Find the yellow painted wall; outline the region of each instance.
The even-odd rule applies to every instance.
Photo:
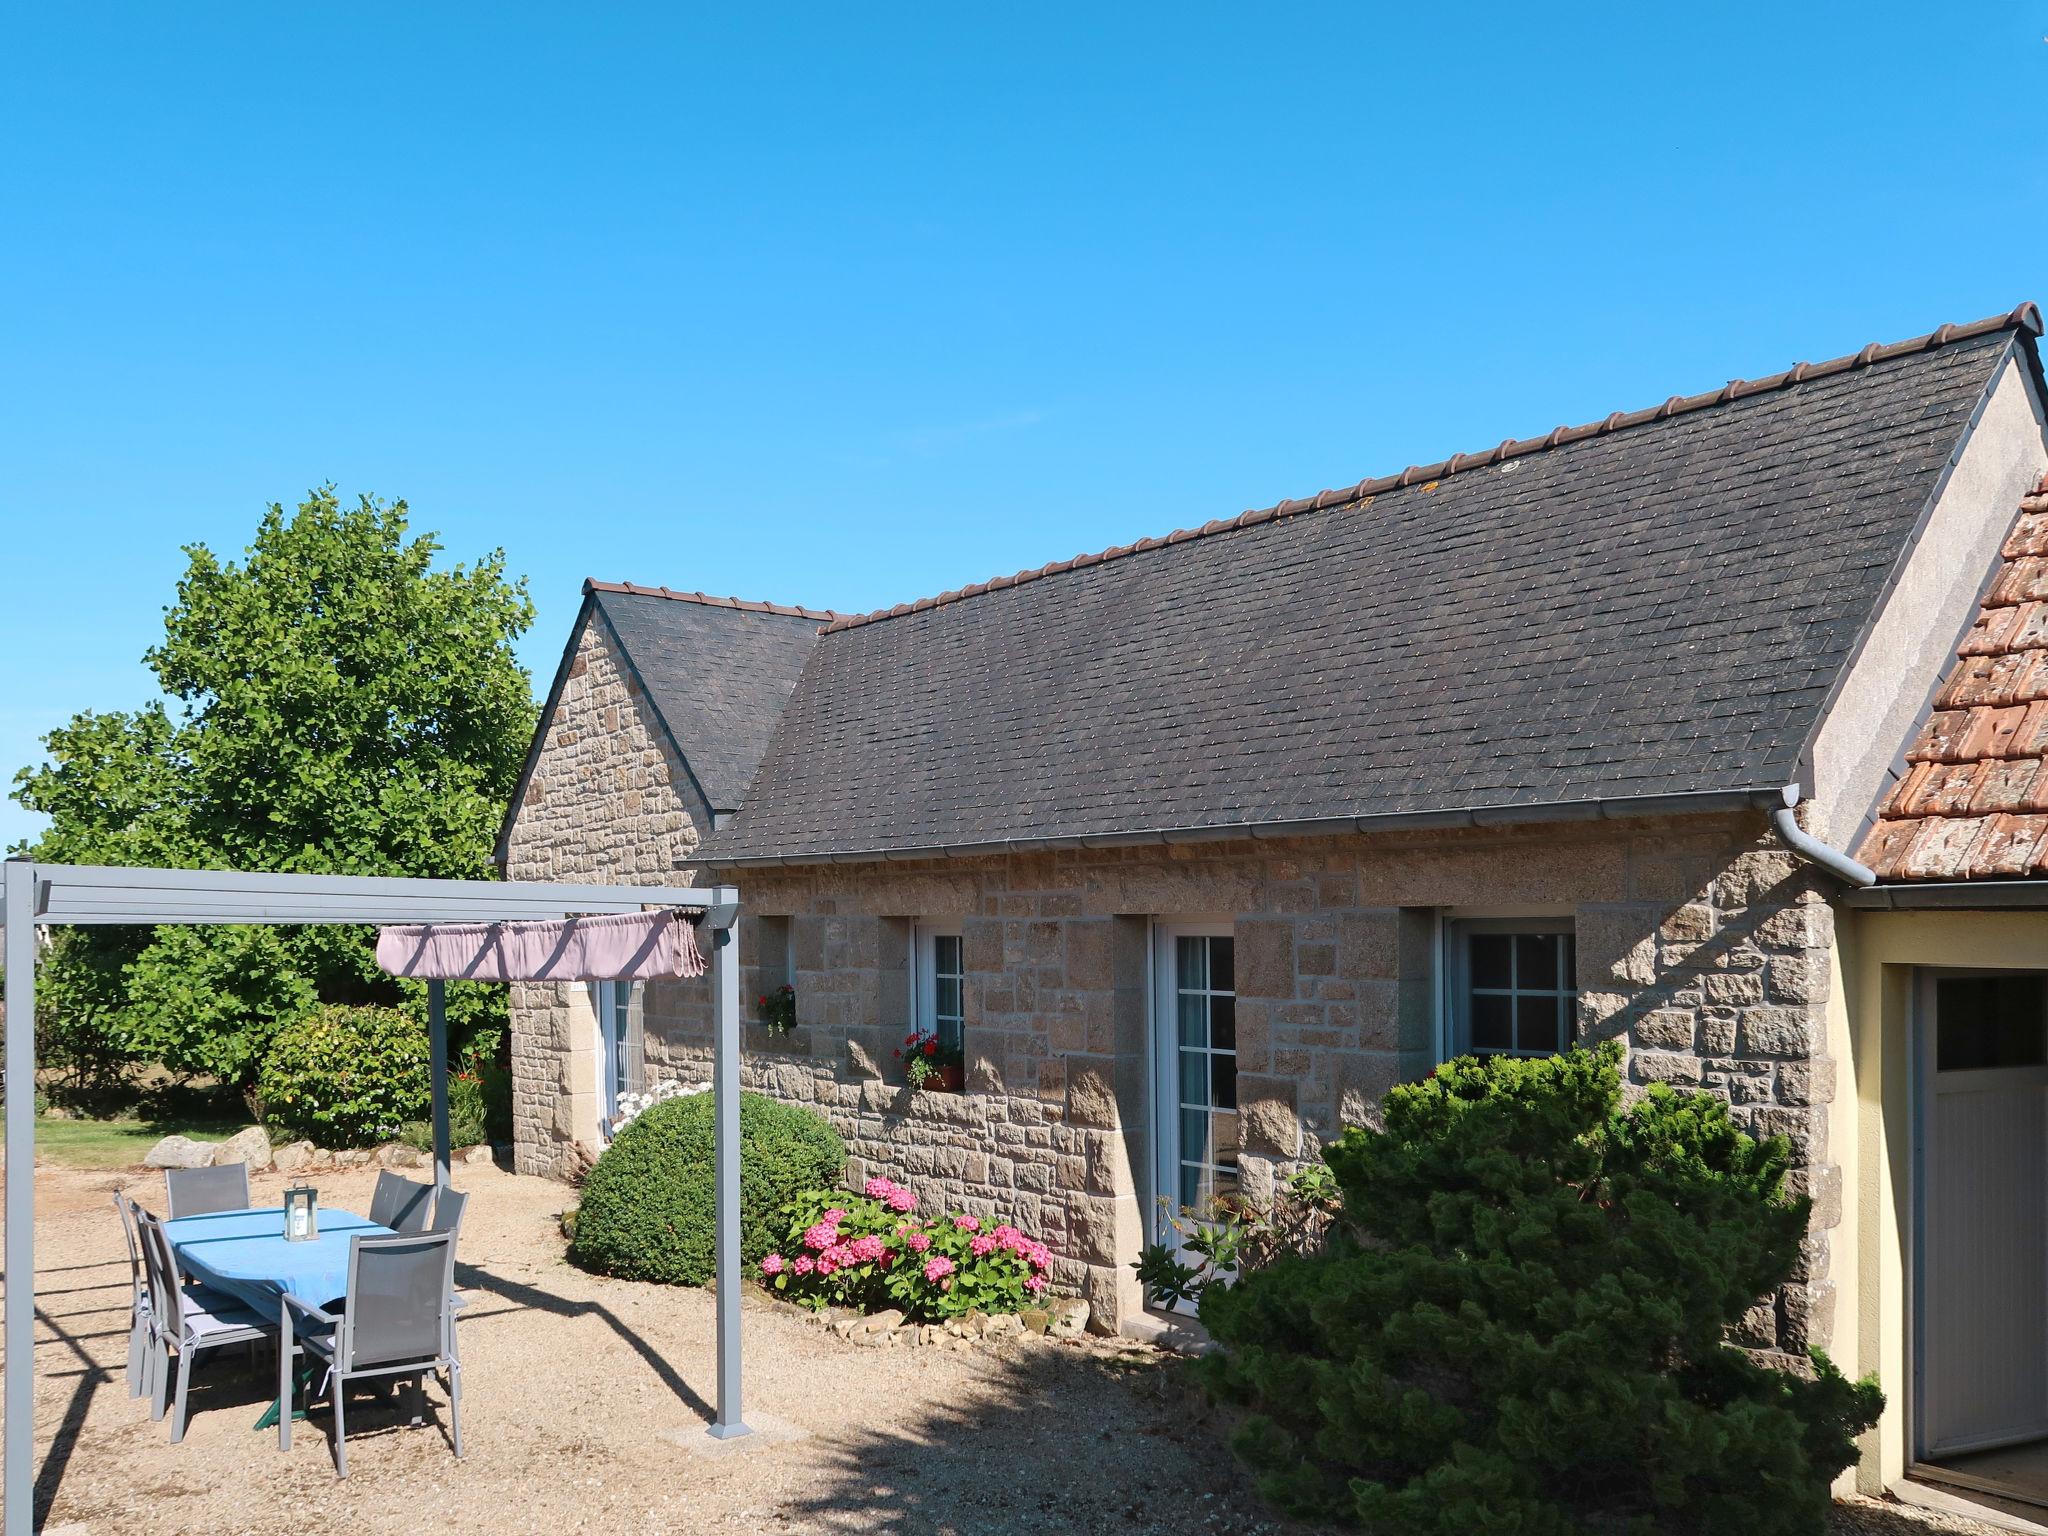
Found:
[[[1910,1204],[1912,1169],[1911,979],[1914,967],[2048,969],[2048,911],[1974,912],[1841,911],[1838,915],[1838,1002],[1830,1010],[1831,1051],[1837,1056],[1838,1086],[1830,1141],[1845,1178],[1843,1223],[1837,1235],[1833,1277],[1839,1291],[1834,1358],[1852,1376],[1875,1371],[1888,1397],[1884,1418],[1866,1438],[1855,1485],[1873,1493],[1903,1478],[1908,1457]]]

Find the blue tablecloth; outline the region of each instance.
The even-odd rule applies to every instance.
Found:
[[[345,1296],[351,1236],[392,1234],[390,1229],[342,1209],[323,1206],[318,1209],[318,1237],[303,1241],[288,1241],[282,1236],[283,1208],[265,1208],[187,1217],[164,1222],[164,1229],[182,1267],[194,1279],[228,1293],[267,1316],[276,1314],[280,1293],[287,1292],[314,1306],[324,1306]]]

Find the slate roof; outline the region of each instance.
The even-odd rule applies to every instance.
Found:
[[[1788,780],[1979,402],[2019,333],[2040,330],[2031,306],[1998,318],[1498,448],[829,626],[807,663],[740,815],[701,851],[725,863],[980,849],[1083,838],[1475,810],[1511,819],[1593,802],[1768,791]]]
[[[714,811],[738,809],[823,624],[837,617],[834,613],[587,580],[585,590],[610,625],[662,723]]]
[[[510,834],[551,727],[563,686],[586,626],[596,617],[608,624],[657,718],[714,812],[737,810],[822,625],[841,616],[832,612],[587,578],[582,606],[540,716],[521,776],[500,829],[496,857],[506,859]]]
[[[1887,797],[1857,856],[1883,879],[1901,881],[2048,876],[2048,477],[2033,494],[2021,501],[2017,520],[2002,549],[2001,563],[1924,726],[1906,753],[1910,769]]]

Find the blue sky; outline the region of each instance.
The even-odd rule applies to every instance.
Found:
[[[239,552],[262,506],[322,482],[404,498],[458,559],[501,545],[540,605],[523,656],[544,688],[586,574],[852,610],[881,605],[1810,359],[2048,298],[2040,221],[2048,203],[2048,0],[1977,5],[1471,6],[790,7],[98,4],[20,10],[0,55],[6,223],[0,377],[1,766],[33,759],[38,736],[79,709],[133,707],[151,691],[141,664],[191,540]],[[34,830],[9,802],[0,843]]]

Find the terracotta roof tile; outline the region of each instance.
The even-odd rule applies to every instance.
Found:
[[[1884,880],[2015,878],[2048,873],[2048,475],[2024,499],[1976,621],[1960,647],[1957,661],[1937,694],[1933,712],[1906,754],[1910,769],[1889,794],[1858,854]]]

